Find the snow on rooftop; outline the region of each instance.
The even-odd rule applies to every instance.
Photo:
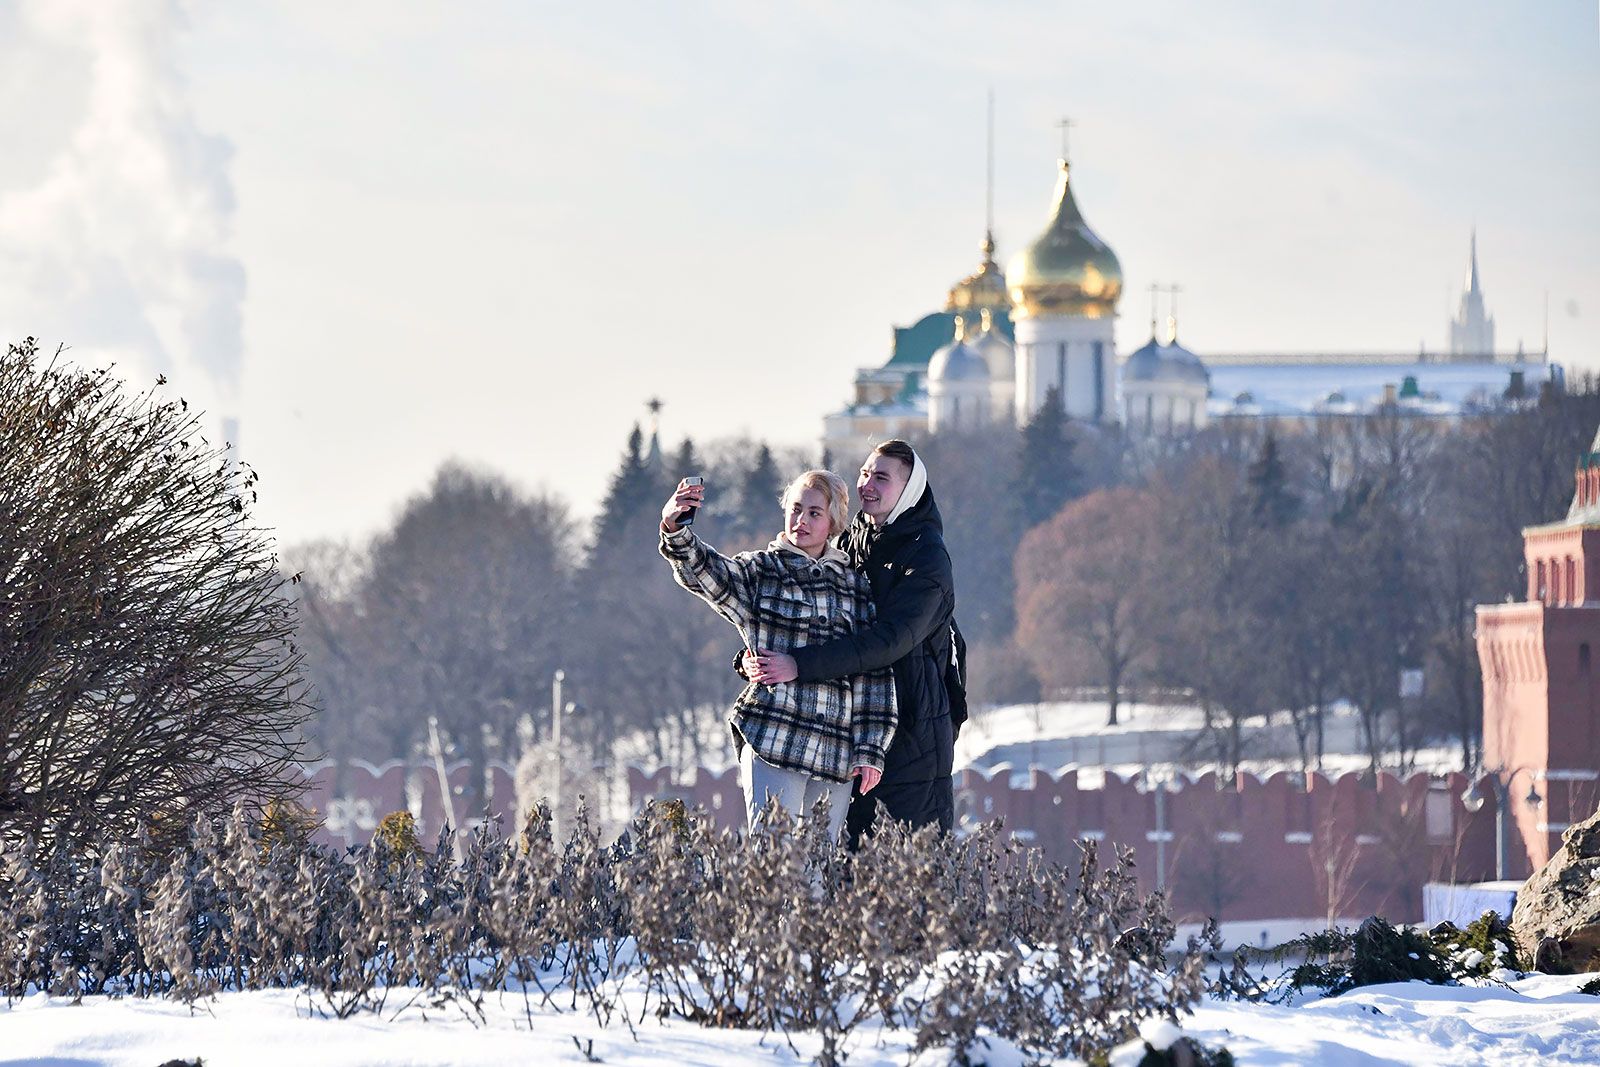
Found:
[[[1502,363],[1419,362],[1411,364],[1376,364],[1354,362],[1319,364],[1210,365],[1211,389],[1208,411],[1217,416],[1237,415],[1350,414],[1369,411],[1383,402],[1386,386],[1400,390],[1408,377],[1415,381],[1418,396],[1399,399],[1401,409],[1427,415],[1451,415],[1499,400],[1511,384],[1513,372],[1522,374],[1524,389],[1533,396],[1544,381],[1561,379],[1560,365],[1540,362]]]

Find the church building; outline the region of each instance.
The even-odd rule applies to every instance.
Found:
[[[1224,420],[1270,420],[1292,430],[1319,419],[1361,417],[1383,412],[1446,419],[1536,398],[1541,389],[1563,384],[1562,368],[1542,352],[1495,353],[1493,318],[1488,314],[1479,276],[1475,230],[1458,313],[1449,325],[1447,350],[1351,354],[1312,350],[1200,355],[1178,343],[1176,318],[1169,316],[1164,339],[1158,339],[1154,313],[1148,341],[1122,357],[1116,350],[1116,323],[1124,278],[1118,257],[1086,221],[1076,200],[1068,160],[1061,157],[1045,227],[1000,270],[992,225],[983,239],[978,269],[950,287],[942,309],[925,315],[909,327],[895,327],[889,360],[857,371],[851,403],[824,419],[824,455],[854,458],[890,436],[916,440],[929,433],[969,431],[993,423],[1027,423],[1052,394],[1059,397],[1068,416],[1088,423],[1120,424],[1137,437],[1180,436]]]

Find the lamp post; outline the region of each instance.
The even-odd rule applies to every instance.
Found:
[[[1520,766],[1508,771],[1504,768],[1496,768],[1488,772],[1495,792],[1496,808],[1496,842],[1495,879],[1502,882],[1506,877],[1506,858],[1508,849],[1506,813],[1510,803],[1511,784],[1517,775],[1524,772],[1532,774],[1534,769],[1526,766]],[[1461,796],[1463,806],[1470,812],[1476,812],[1481,809],[1486,799],[1476,780]],[[1522,799],[1531,808],[1537,809],[1544,803],[1535,785],[1530,784],[1529,793]]]
[[[551,813],[552,825],[552,840],[559,846],[560,842],[559,829],[559,816],[562,788],[562,754],[561,750],[562,730],[562,691],[565,675],[564,669],[557,669],[553,675],[551,712],[552,720],[552,743],[554,767],[554,782]]]
[[[1141,773],[1138,788],[1140,792],[1155,792],[1155,830],[1146,834],[1147,839],[1156,843],[1156,890],[1166,889],[1166,844],[1173,836],[1166,826],[1166,799],[1170,778],[1166,773],[1153,775],[1148,767]]]
[[[430,715],[428,719],[429,744],[441,795],[441,804],[447,826],[451,828],[453,852],[459,862],[463,855],[459,826],[456,820],[452,789],[444,759],[444,749],[438,729],[437,716]]]

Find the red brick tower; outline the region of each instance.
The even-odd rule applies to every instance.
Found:
[[[1478,606],[1476,636],[1483,680],[1484,772],[1498,779],[1511,821],[1506,877],[1521,878],[1544,864],[1560,843],[1560,831],[1595,812],[1600,766],[1600,522],[1600,433],[1576,470],[1576,493],[1565,520],[1524,529],[1527,602]]]

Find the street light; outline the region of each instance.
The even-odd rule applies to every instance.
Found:
[[[554,766],[554,795],[552,799],[551,817],[552,821],[552,839],[558,846],[561,842],[559,816],[562,786],[562,713],[563,709],[562,690],[566,672],[562,669],[557,669],[553,674],[551,707],[552,723],[552,743]]]
[[[1525,772],[1532,774],[1534,769],[1529,767],[1518,767],[1507,772],[1504,768],[1497,768],[1489,772],[1494,789],[1496,802],[1496,846],[1495,879],[1502,882],[1506,877],[1506,857],[1508,849],[1505,814],[1510,804],[1510,787],[1517,774]],[[1475,780],[1461,796],[1462,804],[1470,813],[1480,811],[1486,798]],[[1530,808],[1537,809],[1542,805],[1543,800],[1535,785],[1530,784],[1529,793],[1522,799]]]
[[[1156,829],[1145,836],[1156,844],[1156,887],[1158,891],[1166,887],[1166,844],[1174,837],[1166,824],[1166,799],[1169,785],[1174,783],[1169,771],[1153,775],[1148,765],[1141,773],[1135,788],[1142,793],[1155,791],[1155,805]]]

